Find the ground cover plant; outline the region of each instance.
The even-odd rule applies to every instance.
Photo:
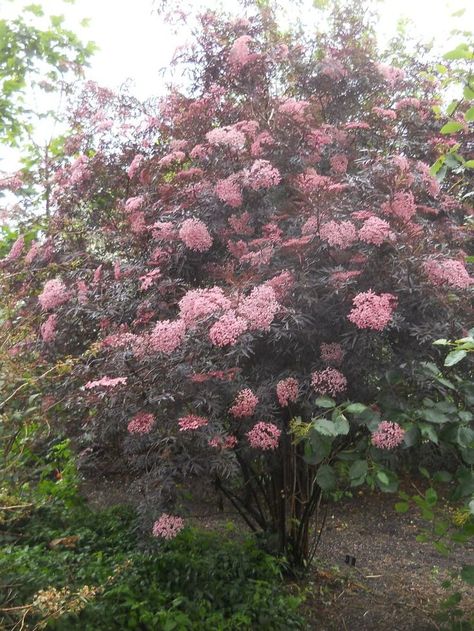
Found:
[[[466,99],[449,115],[461,125],[445,134],[435,67],[418,55],[379,52],[370,15],[351,2],[335,4],[328,17],[329,31],[282,30],[269,3],[251,3],[248,18],[234,18],[207,11],[199,17],[193,47],[182,50],[175,63],[187,73],[186,86],[174,86],[166,97],[144,103],[90,84],[76,97],[63,164],[54,168],[49,181],[51,218],[40,239],[26,247],[21,235],[3,260],[4,324],[11,355],[45,368],[53,377],[44,389],[53,411],[66,414],[70,431],[97,462],[105,456],[120,460],[135,472],[146,500],[145,523],[157,538],[176,536],[186,522],[173,510],[184,484],[188,490],[206,479],[237,509],[251,530],[265,533],[268,548],[285,555],[291,566],[302,569],[312,557],[319,533],[312,526],[324,493],[333,489],[341,472],[356,486],[366,482],[386,491],[396,491],[396,455],[432,442],[456,451],[466,488],[472,488],[472,414],[465,394],[453,401],[448,378],[441,373],[442,352],[431,343],[438,338],[463,339],[472,321],[468,248],[470,166],[435,177],[429,168],[455,144],[467,165],[473,147]],[[418,384],[420,372],[447,392],[445,397],[419,401],[402,387],[406,374]],[[457,368],[468,381],[469,363]]]

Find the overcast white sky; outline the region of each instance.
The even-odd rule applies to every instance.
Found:
[[[153,11],[153,0],[78,0],[72,5],[61,0],[43,0],[42,5],[49,15],[65,14],[67,25],[80,34],[83,39],[96,41],[100,48],[93,59],[87,76],[105,86],[116,88],[128,78],[133,79],[135,95],[144,98],[163,92],[163,82],[157,71],[162,67],[167,66],[177,45],[183,43],[185,35],[177,36]],[[413,32],[423,40],[435,38],[443,51],[449,49],[449,44],[444,44],[451,28],[474,29],[474,2],[467,0],[381,0],[379,33],[382,41],[395,34],[399,18],[409,18],[413,23]],[[29,4],[34,0],[0,0],[0,16],[8,18],[18,14],[24,4]],[[12,169],[12,155],[0,162],[0,170]],[[235,0],[225,0],[220,4],[231,10],[236,4]],[[81,18],[90,18],[89,28],[84,29],[80,27]],[[451,17],[452,13],[463,8],[467,10],[462,17]],[[218,0],[204,0],[206,5],[216,5]],[[292,0],[282,0],[282,4],[286,3],[291,12]],[[190,0],[195,7],[203,1]],[[172,0],[171,4],[176,4],[177,0]]]

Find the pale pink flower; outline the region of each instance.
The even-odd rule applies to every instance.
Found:
[[[405,431],[401,426],[394,422],[386,421],[382,421],[377,428],[377,430],[372,434],[371,441],[373,445],[381,449],[392,449],[403,443]]]
[[[43,342],[48,343],[52,342],[56,336],[56,332],[57,318],[56,314],[51,314],[48,318],[40,327],[40,332]]]
[[[284,271],[265,282],[264,285],[268,286],[272,288],[278,301],[283,300],[291,290],[293,286],[295,281],[294,276],[290,271],[284,269]]]
[[[253,234],[254,230],[249,224],[251,216],[248,212],[245,212],[240,215],[235,214],[230,216],[228,220],[229,224],[237,234],[248,235]]]
[[[423,266],[425,272],[432,283],[439,286],[447,284],[462,289],[466,289],[473,281],[462,262],[454,259],[434,260],[433,259],[425,262]]]
[[[233,405],[229,410],[230,414],[237,418],[243,418],[252,416],[259,401],[258,397],[249,388],[245,388],[237,393]]]
[[[405,72],[400,68],[395,67],[390,65],[380,63],[376,65],[377,70],[387,83],[392,87],[399,82],[405,77]]]
[[[206,138],[211,145],[219,146],[225,146],[235,151],[242,149],[245,146],[246,138],[245,134],[234,126],[227,126],[213,129],[206,134]]]
[[[391,294],[387,293],[379,295],[375,294],[372,290],[357,294],[353,300],[353,308],[347,318],[359,328],[367,328],[380,331],[384,329],[391,320],[393,312],[396,306],[397,298]]]
[[[10,262],[16,260],[21,256],[24,249],[25,243],[24,235],[20,235],[16,240],[12,246],[9,253],[6,258],[0,261],[0,263],[5,263]]]
[[[126,212],[131,213],[140,210],[144,202],[144,200],[143,196],[135,196],[137,197],[132,197],[127,199],[125,202],[125,208]]]
[[[144,158],[144,156],[140,154],[136,154],[131,163],[127,169],[127,174],[130,179],[132,179],[136,174],[139,170],[143,162]]]
[[[345,249],[351,246],[357,239],[357,234],[356,229],[353,223],[349,221],[335,222],[337,221],[329,221],[321,226],[320,231],[320,238],[331,246],[334,247],[338,247],[341,249]]]
[[[360,240],[366,243],[380,246],[385,241],[393,236],[394,236],[390,229],[390,225],[385,221],[377,217],[373,216],[364,221],[363,227],[359,229],[358,234]]]
[[[328,364],[339,366],[342,362],[345,355],[345,352],[340,344],[336,343],[322,343],[320,347],[321,357],[322,361]]]
[[[125,377],[112,378],[105,376],[98,380],[87,382],[84,387],[86,389],[90,389],[98,387],[112,388],[119,385],[123,385],[127,383],[127,378]]]
[[[398,110],[406,108],[411,108],[418,109],[421,105],[420,101],[418,98],[412,97],[406,97],[408,98],[404,98],[399,101],[395,103],[394,107],[397,111]]]
[[[322,189],[328,189],[332,182],[331,178],[318,174],[314,168],[308,168],[301,174],[297,176],[296,181],[297,186],[303,193],[310,194]]]
[[[167,168],[174,164],[178,164],[183,162],[186,158],[186,154],[182,151],[172,151],[161,158],[158,163],[159,167]]]
[[[279,105],[278,112],[282,114],[286,115],[290,117],[295,121],[299,123],[305,123],[305,115],[306,111],[309,106],[309,102],[302,100],[297,100],[293,98],[288,98],[283,102]]]
[[[313,235],[318,231],[319,227],[319,221],[317,217],[313,216],[306,220],[301,229],[302,235]]]
[[[419,160],[416,165],[419,172],[421,176],[422,181],[430,195],[433,197],[438,197],[440,190],[440,185],[437,179],[431,174],[429,165]]]
[[[258,423],[246,434],[252,448],[263,450],[274,450],[278,448],[278,444],[281,433],[281,431],[277,426],[272,423],[262,421]]]
[[[247,35],[243,35],[235,40],[230,50],[228,60],[231,66],[237,69],[244,67],[247,63],[255,57],[251,53],[249,48],[249,44],[253,39]]]
[[[96,268],[94,272],[93,277],[92,283],[95,285],[101,282],[103,266],[102,264]]]
[[[70,298],[70,294],[63,282],[59,279],[54,279],[46,282],[43,289],[42,293],[38,296],[38,300],[43,310],[48,310],[53,309],[67,302]]]
[[[264,284],[253,289],[249,296],[243,299],[240,304],[238,310],[239,315],[246,319],[250,330],[259,330],[268,331],[273,320],[280,307],[274,291],[272,287]]]
[[[213,448],[224,450],[227,449],[231,449],[235,447],[238,443],[238,439],[233,435],[228,435],[224,436],[216,436],[209,440],[208,445]]]
[[[194,431],[200,428],[208,425],[208,420],[207,418],[191,414],[185,416],[178,419],[179,431]]]
[[[153,536],[163,538],[167,540],[173,539],[184,527],[184,523],[183,518],[163,513],[159,519],[154,523],[152,532]]]
[[[161,277],[161,273],[159,269],[155,269],[146,273],[138,279],[141,281],[140,290],[146,290],[153,285],[154,282]]]
[[[252,143],[250,148],[250,152],[252,157],[257,157],[261,156],[265,147],[270,148],[275,145],[275,141],[268,131],[264,131],[257,135],[255,139]]]
[[[41,251],[41,245],[37,242],[33,242],[31,245],[30,249],[26,255],[24,261],[25,259],[25,264],[30,265],[33,261],[38,255]]]
[[[348,165],[348,159],[346,155],[342,154],[337,154],[332,156],[330,160],[331,167],[334,172],[338,174],[342,174],[346,173]]]
[[[210,315],[217,315],[220,311],[230,309],[231,305],[230,299],[226,298],[221,288],[216,286],[211,288],[192,290],[188,291],[178,303],[181,318],[185,321],[186,325],[191,326],[200,320]]]
[[[338,286],[350,280],[359,276],[363,272],[359,270],[348,270],[346,271],[338,271],[331,273],[329,280],[334,285]]]
[[[130,421],[127,426],[128,432],[132,434],[145,434],[150,432],[155,421],[153,414],[144,412],[143,411],[136,414]]]
[[[186,332],[186,326],[184,320],[177,320],[173,321],[167,320],[157,322],[148,340],[151,350],[155,352],[162,352],[168,354],[172,353],[183,343]]]
[[[290,402],[296,402],[299,394],[299,384],[297,379],[290,377],[281,380],[277,383],[276,390],[277,396],[279,403],[282,407],[287,407]]]
[[[281,180],[281,175],[277,168],[273,167],[269,161],[260,159],[255,161],[249,171],[246,171],[245,182],[250,188],[257,191],[258,190],[272,187],[277,185]]]
[[[371,111],[376,115],[382,118],[386,118],[390,120],[395,120],[396,118],[396,113],[394,110],[381,108],[381,107],[374,106]]]
[[[416,212],[416,207],[413,194],[410,190],[407,192],[396,192],[391,202],[384,202],[381,206],[382,213],[386,214],[393,215],[405,221],[409,221]]]
[[[235,345],[240,335],[246,331],[248,327],[248,322],[244,318],[237,316],[234,310],[230,310],[219,318],[211,328],[209,332],[209,336],[213,345],[222,347],[229,345]]]
[[[321,371],[316,371],[311,374],[311,383],[313,387],[318,394],[336,396],[336,395],[344,392],[347,388],[347,379],[341,372],[333,368],[327,368]]]
[[[242,193],[239,181],[240,177],[237,173],[225,179],[219,180],[216,184],[214,190],[215,193],[218,198],[230,206],[236,208],[242,206]]]
[[[170,241],[175,240],[176,236],[176,228],[172,222],[164,222],[158,221],[151,225],[152,233],[153,238],[157,240]]]
[[[86,283],[82,280],[78,281],[77,281],[76,285],[77,289],[77,294],[78,302],[81,304],[85,304],[88,300],[88,295],[89,291]]]
[[[194,218],[187,219],[183,222],[179,231],[179,237],[188,248],[195,251],[202,252],[209,250],[211,248],[213,240],[205,224],[201,220]]]

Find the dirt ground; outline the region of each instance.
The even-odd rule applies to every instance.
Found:
[[[441,628],[436,616],[440,603],[449,593],[461,589],[463,596],[461,605],[467,616],[474,616],[474,591],[457,582],[450,591],[444,590],[441,583],[464,564],[474,563],[474,547],[465,545],[453,550],[447,557],[435,551],[431,544],[417,542],[416,537],[422,524],[413,513],[399,514],[394,509],[397,496],[365,491],[352,498],[330,504],[314,567],[303,587],[306,592],[305,612],[309,621],[309,628],[318,631],[434,631]],[[100,507],[133,502],[125,480],[109,479],[84,481],[83,492],[93,506]],[[207,528],[218,529],[226,522],[233,521],[240,524],[238,516],[229,509],[220,512],[216,506],[206,503],[195,506],[193,522]],[[346,555],[356,558],[354,568],[346,564]],[[461,627],[443,627],[454,630]]]

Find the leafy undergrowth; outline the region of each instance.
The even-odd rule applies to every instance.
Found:
[[[283,590],[278,562],[257,548],[250,539],[244,542],[226,541],[222,536],[187,528],[171,542],[143,541],[136,528],[134,512],[129,508],[117,507],[97,513],[84,506],[66,509],[55,507],[41,508],[1,532],[0,568],[2,601],[0,605],[4,628],[12,628],[22,617],[30,627],[64,630],[162,629],[168,631],[175,629],[211,630],[230,629],[303,629],[303,622],[297,611],[302,599]]]

